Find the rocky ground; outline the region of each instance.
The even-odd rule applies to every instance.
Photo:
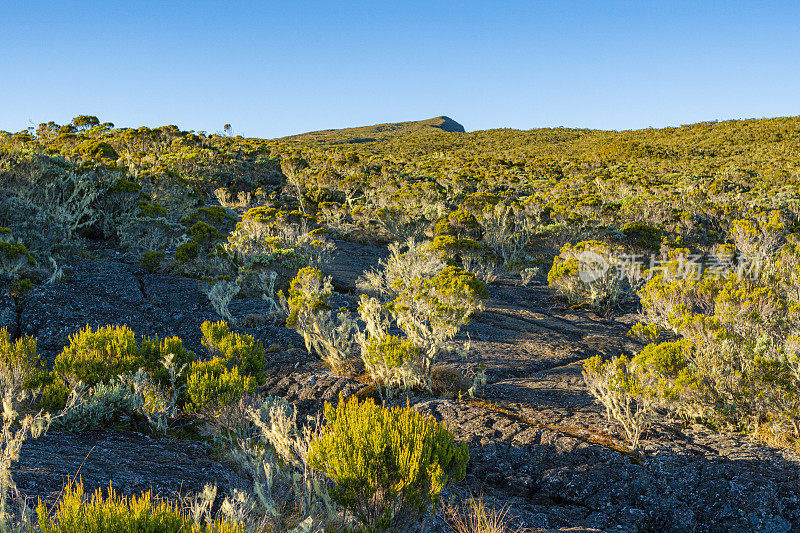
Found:
[[[551,298],[541,279],[521,288],[509,276],[491,284],[485,312],[466,328],[458,341],[470,339],[471,350],[467,359],[451,354],[442,363],[470,377],[482,362],[489,380],[481,402],[420,396],[411,399],[417,408],[449,423],[459,438],[470,443],[467,480],[449,489],[445,497],[457,501],[471,494],[483,494],[490,504],[506,507],[524,530],[677,531],[800,531],[800,456],[762,445],[743,435],[717,434],[699,426],[684,428],[662,421],[645,434],[642,457],[633,457],[587,392],[581,377],[581,361],[597,353],[616,355],[642,348],[624,335],[636,318],[631,315],[605,319],[587,311],[566,309]],[[127,324],[139,334],[179,335],[190,349],[199,350],[200,323],[217,318],[196,280],[145,273],[132,258],[115,251],[99,249],[73,262],[63,282],[35,287],[16,308],[10,296],[0,300],[0,325],[38,337],[40,352],[52,361],[74,331],[86,325]],[[149,437],[135,432],[89,432],[78,434],[54,431],[25,444],[13,474],[22,492],[31,497],[55,497],[68,476],[81,475],[87,489],[111,485],[127,494],[150,488],[164,495],[187,494],[212,481],[225,490],[245,482],[231,467],[215,460],[208,446],[201,442]],[[283,349],[269,354],[273,374],[263,391],[286,397],[305,414],[317,414],[324,402],[364,388],[360,382],[332,376],[302,348],[302,340],[290,329],[252,323],[243,329],[269,346],[278,343]],[[355,304],[356,277],[386,254],[384,249],[340,242],[335,260],[328,267],[342,304]],[[239,319],[266,310],[262,300],[235,300],[230,309]],[[429,530],[445,531],[439,518],[431,521]]]

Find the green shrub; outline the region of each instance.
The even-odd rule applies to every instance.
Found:
[[[203,337],[203,344],[211,353],[220,357],[225,364],[237,366],[244,375],[253,376],[258,383],[262,383],[263,376],[266,366],[264,355],[264,346],[260,341],[256,341],[251,335],[235,333],[230,332],[227,322],[222,321],[214,322],[206,321],[201,326]]]
[[[83,483],[73,480],[64,489],[60,500],[52,516],[48,511],[47,506],[40,500],[37,509],[39,527],[43,533],[71,533],[76,532],[91,533],[147,532],[170,533],[244,533],[245,529],[240,523],[218,519],[196,524],[192,517],[177,503],[159,498],[148,492],[132,497],[117,494],[110,485],[105,496],[100,488],[89,497],[85,497]]]
[[[6,328],[1,328],[0,333],[0,374],[12,388],[20,388],[26,390],[38,390],[39,394],[37,403],[39,408],[49,412],[55,412],[60,410],[64,407],[69,391],[61,376],[55,371],[47,371],[45,363],[37,353],[37,340],[30,336],[26,335],[13,342]]]
[[[605,407],[608,420],[616,420],[622,427],[625,435],[634,451],[638,448],[640,438],[642,433],[649,425],[653,418],[656,395],[651,384],[637,368],[637,362],[623,355],[605,362],[599,354],[588,359],[584,363],[583,376],[590,394]]]
[[[333,244],[326,236],[326,231],[318,227],[315,217],[296,211],[284,211],[262,206],[248,210],[237,225],[235,231],[228,237],[227,250],[246,264],[252,264],[264,257],[274,261],[291,254],[301,259],[299,267],[310,263],[318,266],[328,261],[334,248]],[[290,261],[295,264],[299,261]]]
[[[30,254],[27,249],[23,244],[0,241],[0,273],[4,273],[13,276],[20,270],[26,266],[31,267],[36,266],[36,261]]]
[[[334,485],[331,492],[334,499],[353,513],[367,531],[380,531],[391,527],[400,528],[412,524],[436,502],[442,490],[448,483],[460,481],[464,478],[469,455],[466,443],[460,445],[455,443],[451,432],[431,416],[422,415],[411,407],[386,409],[375,405],[371,399],[360,404],[355,396],[347,400],[340,396],[338,407],[326,403],[325,410],[326,425],[322,435],[311,442],[308,463],[312,468],[324,472]]]
[[[213,226],[218,232],[227,233],[231,231],[236,223],[236,218],[231,210],[218,206],[209,206],[205,207],[201,207],[182,219],[181,223],[190,228],[198,222]]]
[[[196,242],[192,241],[189,241],[182,244],[176,249],[175,258],[179,263],[185,264],[195,259],[199,256],[198,246]]]
[[[141,212],[140,215],[141,217],[150,218],[159,218],[161,217],[166,218],[168,213],[165,207],[160,204],[156,202],[151,202],[144,200],[140,200],[138,204]]]
[[[41,372],[35,381],[31,383],[31,388],[38,388],[41,392],[37,407],[47,412],[54,413],[62,410],[65,406],[70,391],[63,379],[56,371]]]
[[[125,179],[121,178],[116,180],[112,186],[108,188],[106,192],[109,194],[127,194],[136,193],[140,192],[142,188],[139,184],[132,181]]]
[[[566,243],[561,249],[559,255],[555,257],[547,279],[550,288],[560,296],[565,298],[572,304],[587,305],[593,308],[606,310],[618,307],[630,297],[631,283],[637,281],[637,272],[629,271],[620,261],[617,254],[621,250],[615,250],[603,242],[595,241],[583,241],[573,245]]]
[[[202,221],[199,221],[187,229],[187,233],[198,246],[206,246],[223,238],[217,228]]]
[[[721,427],[758,431],[761,424],[770,421],[776,434],[783,434],[780,421],[790,423],[795,438],[800,438],[800,348],[796,319],[799,308],[793,276],[794,268],[782,271],[781,260],[790,258],[780,257],[759,276],[739,276],[736,272],[718,273],[709,269],[696,277],[670,276],[679,262],[675,261],[672,270],[655,276],[640,290],[642,307],[649,321],[669,329],[683,337],[680,343],[663,343],[646,347],[641,356],[671,411]],[[780,254],[795,252],[784,247]]]
[[[254,390],[257,384],[256,377],[241,374],[238,367],[234,366],[229,369],[223,359],[216,357],[207,361],[197,361],[192,364],[188,371],[186,395],[188,399],[187,410],[196,412],[233,403],[245,394]]]
[[[455,337],[461,327],[469,323],[472,316],[482,309],[483,301],[488,295],[484,284],[472,274],[456,266],[447,266],[431,277],[422,276],[408,280],[397,279],[392,285],[398,296],[385,306],[411,342],[421,349],[422,358],[420,366],[426,379],[430,379],[430,373],[437,358],[445,343]]]
[[[103,162],[112,162],[118,159],[119,155],[113,147],[109,143],[100,141],[85,141],[76,147],[79,152],[87,159]]]
[[[663,401],[668,403],[679,400],[687,392],[697,388],[699,384],[689,363],[691,359],[693,350],[692,343],[686,339],[649,344],[638,354],[634,357],[634,361],[641,378],[652,384],[654,393]]]
[[[233,403],[245,393],[253,391],[255,387],[263,382],[266,365],[264,357],[264,348],[261,342],[255,340],[252,336],[230,332],[228,325],[225,321],[213,322],[207,321],[202,324],[203,344],[213,356],[209,361],[193,361],[188,369],[186,394],[188,402],[186,407],[191,411],[199,411]]]
[[[351,350],[353,346],[356,324],[346,309],[341,309],[335,316],[327,302],[332,292],[331,278],[324,277],[321,271],[312,267],[307,267],[300,270],[295,278],[290,282],[287,299],[283,293],[279,293],[281,304],[287,314],[286,326],[295,330],[302,335],[307,350],[311,353],[316,352],[335,373],[342,373],[346,370]]]
[[[658,249],[662,239],[662,232],[659,228],[640,222],[626,223],[622,228],[622,232],[625,236],[627,242],[636,247],[650,249]]]
[[[477,255],[484,247],[474,240],[469,238],[458,238],[451,235],[438,235],[429,243],[429,249],[438,254],[441,259],[449,259],[464,258],[469,255]]]
[[[79,432],[89,429],[104,428],[117,426],[124,420],[129,420],[134,413],[135,407],[132,391],[122,382],[113,380],[109,383],[99,383],[89,389],[87,394],[80,403],[53,421],[53,427],[66,429],[73,432]]]
[[[54,371],[81,381],[88,386],[107,381],[119,375],[137,371],[141,368],[153,373],[155,379],[165,385],[168,381],[168,373],[161,363],[167,355],[174,354],[173,363],[179,368],[192,362],[196,358],[193,353],[185,349],[181,340],[176,337],[162,339],[144,337],[139,344],[134,333],[128,326],[105,326],[94,330],[88,326],[70,336],[70,344],[55,358]]]
[[[30,278],[20,278],[14,279],[10,285],[9,289],[9,293],[14,299],[18,300],[24,297],[26,293],[33,289],[33,285]]]
[[[465,239],[480,240],[482,232],[480,224],[473,214],[464,210],[456,210],[442,216],[435,222],[434,229],[434,235],[438,236],[445,235],[449,235],[461,239]]]
[[[9,379],[27,389],[34,387],[44,373],[45,363],[37,353],[37,342],[35,338],[26,335],[12,342],[8,329],[3,327],[0,331],[0,371],[5,379]]]
[[[657,340],[661,334],[661,328],[654,324],[635,323],[631,328],[627,334],[627,336],[643,341],[653,342]]]
[[[388,334],[377,338],[373,337],[367,340],[363,357],[365,364],[369,367],[384,362],[388,368],[396,368],[401,366],[407,361],[413,360],[418,356],[419,350],[414,344],[397,336]]]
[[[185,231],[191,239],[177,247],[175,258],[178,262],[185,265],[192,262],[200,257],[208,259],[217,256],[227,258],[227,252],[220,242],[224,238],[217,228],[202,221],[198,221]],[[193,265],[199,267],[201,272],[205,272],[207,268],[203,265]]]
[[[147,272],[152,273],[156,271],[165,257],[165,251],[148,250],[143,253],[139,261],[141,265]]]
[[[161,339],[156,336],[152,338],[145,337],[141,340],[140,349],[141,356],[145,363],[143,368],[151,373],[155,382],[163,386],[170,385],[170,378],[168,369],[161,363],[170,355],[172,363],[177,371],[189,365],[196,360],[196,355],[191,351],[185,348],[181,339],[176,336]],[[183,386],[186,377],[180,376],[176,385]]]
[[[145,361],[141,356],[135,334],[128,326],[105,326],[94,330],[88,325],[69,337],[70,344],[55,359],[54,368],[58,373],[70,376],[90,386],[110,379],[115,376],[134,371],[145,366]]]
[[[331,309],[327,302],[332,292],[332,286],[324,283],[324,279],[321,271],[312,267],[306,267],[301,269],[289,285],[287,302],[291,310],[286,321],[286,326],[292,328],[305,319],[303,315],[307,314],[311,315],[323,310]]]

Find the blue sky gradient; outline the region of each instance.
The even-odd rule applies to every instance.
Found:
[[[276,2],[140,1],[136,2],[30,1],[0,6],[0,129],[14,132],[50,119],[62,124],[79,114],[91,114],[120,126],[177,124],[181,129],[215,132],[230,122],[236,134],[271,138],[313,130],[428,118],[445,114],[462,123],[469,131],[501,127],[525,129],[554,126],[624,129],[667,126],[707,120],[800,115],[800,41],[796,28],[800,15],[800,2],[587,2],[478,2],[470,1]]]

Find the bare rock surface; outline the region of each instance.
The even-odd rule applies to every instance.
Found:
[[[388,250],[384,247],[364,245],[341,240],[336,240],[336,248],[332,261],[321,267],[325,274],[330,275],[335,289],[340,292],[353,292],[357,291],[356,281],[366,270],[377,268],[379,261],[388,257]]]
[[[92,257],[75,261],[64,281],[49,285],[39,285],[25,295],[19,322],[22,333],[37,336],[39,352],[51,362],[69,342],[69,336],[85,326],[127,325],[139,335],[179,336],[188,348],[201,355],[205,353],[201,343],[201,324],[207,320],[220,320],[203,291],[204,285],[196,280],[182,277],[147,273],[128,257],[117,258],[110,250],[95,251]],[[299,342],[299,336],[283,327],[265,324],[243,329],[269,346],[274,343]],[[262,299],[238,299],[231,304],[231,313],[238,319],[267,312],[269,307]],[[0,320],[4,317],[4,301],[0,301]]]
[[[484,363],[489,382],[480,401],[457,401],[418,395],[410,399],[417,408],[447,422],[470,449],[467,480],[448,489],[444,497],[457,501],[471,494],[484,494],[489,503],[508,506],[509,513],[526,530],[619,531],[752,531],[781,532],[800,531],[800,456],[759,444],[744,435],[715,433],[700,426],[682,428],[661,420],[644,436],[642,456],[634,457],[588,393],[581,377],[582,360],[599,353],[608,356],[637,352],[642,347],[624,335],[635,321],[633,314],[608,319],[587,311],[568,309],[552,299],[541,279],[521,288],[508,276],[490,285],[486,311],[465,328],[456,341],[470,340],[471,350],[466,359],[452,352],[442,362],[471,378],[478,364]],[[52,285],[38,286],[25,297],[19,317],[20,331],[38,336],[41,350],[51,360],[67,342],[67,336],[84,325],[127,324],[140,334],[177,335],[200,354],[200,323],[217,318],[196,280],[144,273],[132,259],[98,252],[95,258],[76,261],[69,279]],[[65,478],[80,469],[88,489],[111,483],[127,493],[151,487],[162,493],[190,492],[211,481],[228,488],[242,481],[230,467],[215,461],[201,442],[149,438],[132,432],[97,432],[74,434],[52,432],[36,441],[26,442],[14,476],[24,493],[42,496],[59,490]],[[302,348],[301,337],[277,324],[252,325],[243,329],[269,346],[277,343],[281,348],[267,354],[271,376],[260,392],[284,397],[297,406],[301,416],[318,417],[325,402],[363,390],[364,383],[333,376]],[[353,305],[357,276],[386,256],[386,249],[339,242],[336,257],[324,269],[335,281],[337,305]],[[238,319],[264,311],[261,300],[235,300],[230,309]],[[16,322],[13,302],[0,301],[0,319]],[[439,518],[430,523],[431,531],[447,531]]]
[[[38,439],[25,442],[20,459],[11,473],[20,490],[30,499],[56,500],[65,483],[79,475],[87,491],[111,486],[117,491],[128,495],[150,490],[166,498],[177,499],[202,490],[205,484],[215,484],[224,493],[235,487],[244,487],[246,482],[229,467],[212,458],[206,445],[199,442],[174,440],[167,438],[154,438],[134,432],[90,431],[79,433],[52,431]]]

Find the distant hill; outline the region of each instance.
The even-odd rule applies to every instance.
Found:
[[[286,137],[280,140],[291,141],[315,142],[319,144],[354,144],[380,141],[412,135],[447,132],[464,133],[465,129],[461,124],[446,116],[440,116],[431,119],[416,121],[383,124],[351,128],[322,130]]]

